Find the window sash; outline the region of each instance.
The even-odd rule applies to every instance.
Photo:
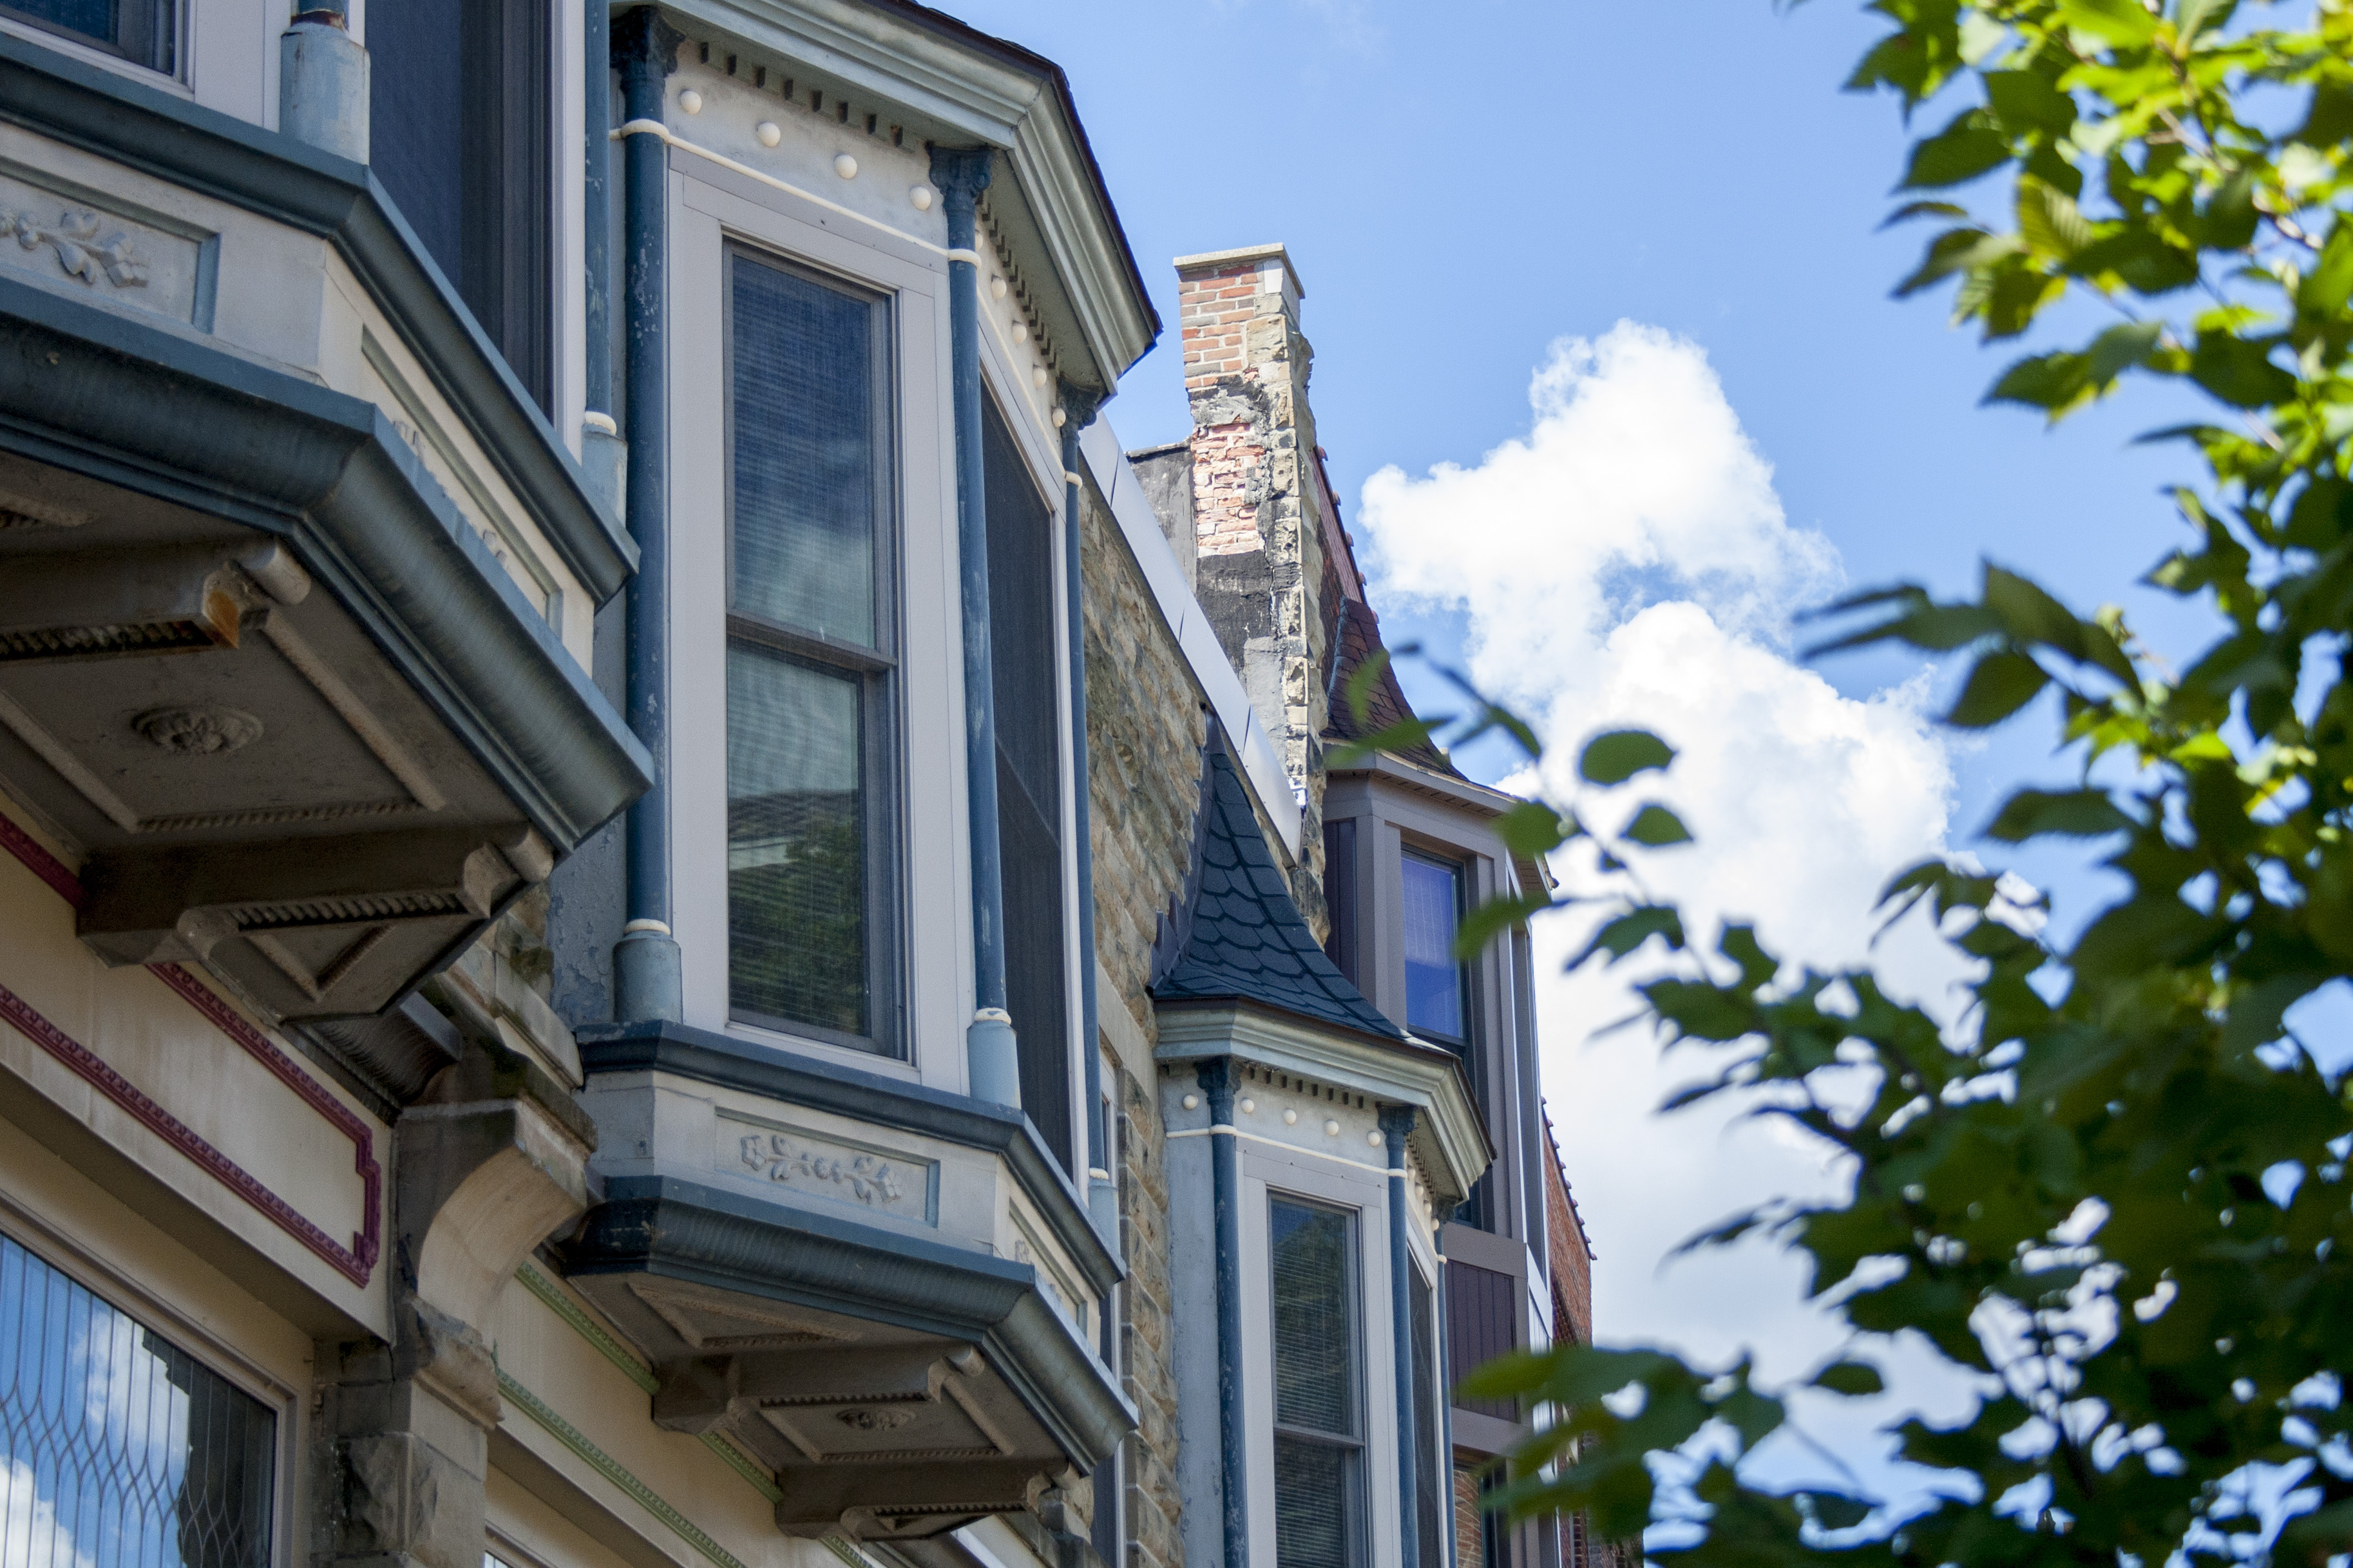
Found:
[[[175,0],[0,0],[0,16],[120,57],[134,64],[168,75],[175,73],[180,16]]]
[[[1467,1045],[1471,1037],[1471,965],[1453,957],[1451,948],[1468,910],[1468,868],[1461,863],[1409,850],[1402,856],[1403,909],[1408,1026],[1416,1035],[1459,1047]],[[1421,892],[1426,900],[1439,874],[1451,885],[1439,908],[1417,910],[1416,868],[1422,868]],[[1416,931],[1417,911],[1433,925],[1443,923],[1442,939],[1435,930]]]
[[[851,924],[860,951],[852,955],[853,975],[839,974],[796,1008],[780,1011],[775,981],[761,984],[754,971],[777,955],[756,943],[759,916],[790,916],[788,882],[764,910],[737,895],[754,872],[750,832],[741,838],[734,791],[742,752],[776,738],[751,733],[732,696],[729,710],[730,863],[729,1014],[736,1022],[892,1058],[904,1056],[900,886],[899,724],[896,647],[895,401],[889,298],[744,246],[729,246],[723,311],[727,525],[726,626],[730,674],[759,659],[855,690],[857,738],[841,760],[853,768],[859,861],[854,895],[832,883],[837,908],[807,912]],[[747,267],[764,268],[866,309],[867,505],[862,575],[871,602],[834,626],[796,626],[791,597],[749,591],[738,570],[749,556],[782,570],[793,564],[792,503],[809,497],[768,498],[771,527],[757,551],[745,548],[738,493],[746,436],[774,431],[774,420],[745,421],[749,411],[739,406],[743,321],[737,309],[738,287]],[[842,987],[862,984],[862,1005],[853,1020],[838,1005]],[[780,843],[775,850],[786,861],[793,847]],[[790,803],[778,801],[780,816],[793,816]],[[768,866],[770,883],[784,880]],[[821,864],[815,879],[826,891]]]

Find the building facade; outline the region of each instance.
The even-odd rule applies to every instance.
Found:
[[[1573,1531],[1483,1522],[1479,1485],[1524,1415],[1449,1398],[1459,1374],[1498,1351],[1588,1331],[1581,1230],[1567,1262],[1539,1101],[1525,937],[1458,962],[1453,931],[1477,902],[1535,884],[1492,830],[1509,804],[1430,747],[1327,754],[1405,713],[1315,442],[1298,276],[1280,246],[1177,263],[1193,437],[1131,458],[1097,411],[1162,331],[1058,68],[905,0],[0,0],[0,1568],[882,1564],[1545,1568],[1582,1560]]]

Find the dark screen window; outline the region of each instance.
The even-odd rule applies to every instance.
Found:
[[[1345,1212],[1276,1198],[1270,1204],[1275,1415],[1274,1456],[1278,1568],[1356,1568],[1363,1561],[1363,1448],[1354,1217]]]
[[[1416,1265],[1413,1269],[1409,1301],[1412,1366],[1413,1425],[1418,1468],[1415,1483],[1419,1560],[1424,1568],[1442,1568],[1444,1521],[1441,1475],[1449,1467],[1443,1450],[1436,1363],[1434,1291]]]
[[[40,27],[99,47],[152,69],[169,74],[176,69],[177,6],[173,0],[6,0],[0,4],[0,16],[30,23]]]
[[[5,1237],[0,1237],[0,1521],[5,1521],[5,1558],[12,1568],[268,1568],[271,1555],[276,1415],[174,1345]]]
[[[1408,1025],[1416,1034],[1460,1045],[1467,1039],[1466,970],[1453,952],[1465,901],[1461,867],[1409,853],[1403,859],[1403,931]]]
[[[1356,820],[1344,818],[1324,823],[1325,875],[1324,889],[1329,925],[1325,946],[1327,955],[1351,983],[1357,983],[1357,914],[1356,887]]]
[[[546,411],[552,401],[551,0],[370,0],[364,17],[370,64],[370,155],[372,170],[426,249],[533,399]]]
[[[731,1016],[866,1050],[890,1050],[896,1042],[890,601],[883,589],[891,514],[888,320],[885,301],[745,253],[729,258],[730,550],[727,681],[727,838]]]
[[[1008,1005],[1018,1041],[1021,1105],[1065,1169],[1074,1173],[1060,803],[1061,756],[1057,677],[1060,663],[1055,611],[1060,585],[1053,548],[1055,512],[1044,499],[996,405],[985,405],[984,447],[992,660]]]

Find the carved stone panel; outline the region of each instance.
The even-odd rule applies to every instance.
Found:
[[[797,1194],[934,1226],[938,1224],[938,1163],[891,1149],[723,1111],[717,1118],[716,1167],[728,1173],[772,1184]]]
[[[147,210],[138,204],[0,158],[0,265],[49,285],[68,287],[107,303],[153,312],[208,331],[211,326],[215,237],[182,221]]]

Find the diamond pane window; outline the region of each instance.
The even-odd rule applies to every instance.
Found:
[[[163,1338],[5,1237],[0,1236],[0,1568],[268,1568],[271,1557],[275,1414]]]

